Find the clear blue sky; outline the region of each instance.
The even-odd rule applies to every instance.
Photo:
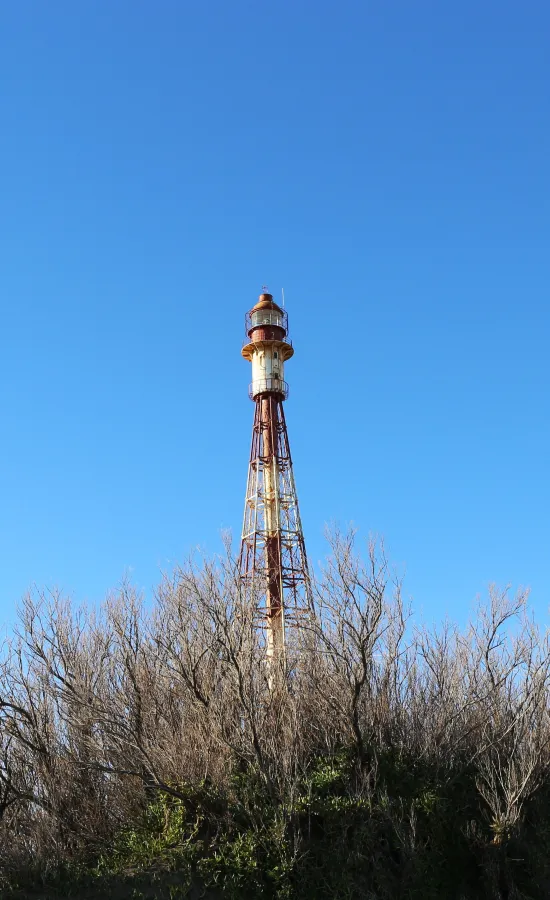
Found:
[[[307,543],[314,562],[324,553],[323,525],[332,519],[384,534],[391,557],[406,573],[407,591],[429,618],[465,618],[475,596],[491,582],[531,585],[536,614],[545,621],[550,599],[550,528],[548,359],[550,255],[550,6],[512,0],[304,2],[77,0],[19,0],[0,9],[0,199],[1,395],[0,611],[9,623],[18,599],[31,583],[60,586],[79,599],[98,601],[127,571],[149,593],[161,570],[184,558],[195,545],[218,551],[221,527],[240,532],[253,408],[247,396],[249,365],[240,358],[243,318],[265,282],[276,295],[284,286],[296,354],[286,369],[291,393],[286,409]]]

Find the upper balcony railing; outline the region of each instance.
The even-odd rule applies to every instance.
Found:
[[[245,319],[245,330],[247,337],[252,328],[266,326],[277,326],[283,328],[288,334],[288,317],[286,311],[282,310],[280,311],[267,309],[265,310],[254,310],[247,313]]]
[[[253,382],[249,386],[249,396],[252,400],[260,394],[269,392],[279,394],[283,396],[283,399],[287,399],[289,391],[288,384],[280,378],[273,377],[263,379],[259,379]]]

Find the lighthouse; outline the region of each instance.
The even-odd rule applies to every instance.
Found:
[[[271,660],[284,660],[289,629],[298,624],[311,605],[311,590],[283,404],[288,396],[288,386],[285,380],[285,365],[295,352],[288,336],[288,319],[286,311],[277,304],[270,293],[262,293],[257,302],[246,315],[245,324],[246,339],[242,351],[243,357],[251,363],[252,373],[249,395],[254,404],[254,417],[240,553],[240,576],[242,588],[255,605],[260,624],[265,628],[267,657]]]

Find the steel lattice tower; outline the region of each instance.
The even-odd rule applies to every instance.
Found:
[[[271,294],[262,293],[257,303],[246,315],[245,326],[247,338],[241,354],[252,363],[252,382],[248,391],[255,408],[240,556],[240,574],[242,587],[256,602],[260,621],[266,628],[267,657],[284,658],[286,629],[294,624],[310,609],[311,593],[306,554],[297,498],[283,404],[288,395],[288,387],[284,379],[284,363],[295,353],[288,336],[288,321],[286,312],[275,303]]]

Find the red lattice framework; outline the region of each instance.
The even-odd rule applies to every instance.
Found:
[[[304,541],[295,486],[290,449],[281,393],[270,392],[259,394],[255,400],[255,410],[242,536],[240,560],[240,573],[243,589],[256,599],[259,621],[268,629],[266,634],[268,655],[284,652],[286,628],[299,624],[300,618],[311,609],[311,589]]]

